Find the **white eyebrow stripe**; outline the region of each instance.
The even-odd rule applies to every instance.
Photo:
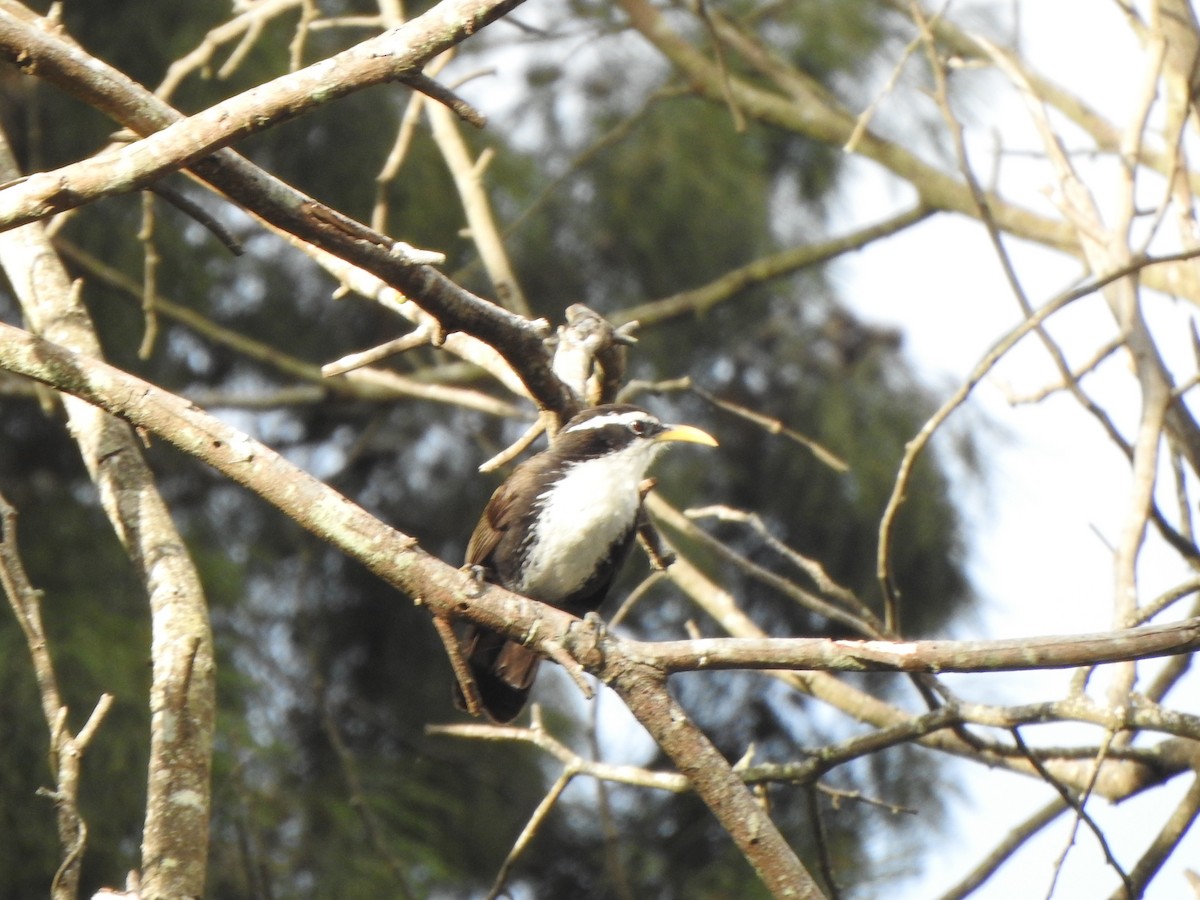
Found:
[[[566,432],[575,432],[602,428],[612,425],[628,425],[638,421],[655,421],[648,414],[638,411],[619,413],[609,413],[591,418],[567,428]]]

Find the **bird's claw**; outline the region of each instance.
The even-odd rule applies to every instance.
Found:
[[[589,611],[582,618],[583,624],[594,632],[598,640],[607,636],[607,624],[597,611]]]
[[[486,577],[487,573],[485,567],[477,564],[469,564],[463,566],[461,570],[472,576],[474,583],[474,589],[465,595],[470,599],[474,599],[479,597],[483,592],[487,583]]]

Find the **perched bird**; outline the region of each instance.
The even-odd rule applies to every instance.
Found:
[[[585,409],[563,426],[548,449],[520,464],[492,495],[469,541],[465,560],[487,581],[581,617],[600,607],[634,540],[643,498],[641,484],[652,462],[669,442],[683,441],[716,446],[716,440],[702,430],[686,425],[667,425],[648,412],[632,405],[614,404]],[[469,624],[461,641],[462,651],[474,679],[484,711],[495,721],[508,722],[520,712],[531,689],[540,659],[536,651],[499,634]],[[459,687],[458,705],[465,706]]]

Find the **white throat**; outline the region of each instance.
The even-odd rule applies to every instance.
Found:
[[[598,566],[611,553],[614,544],[624,537],[635,522],[641,500],[638,488],[652,461],[664,445],[650,442],[637,442],[621,452],[573,464],[536,500],[540,508],[535,528],[531,529],[527,554],[520,584],[513,587],[519,592],[547,602],[559,601],[582,587]]]

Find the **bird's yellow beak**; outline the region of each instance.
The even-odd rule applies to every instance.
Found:
[[[654,436],[654,440],[661,442],[671,441],[688,442],[712,446],[718,446],[717,440],[704,431],[689,425],[671,425]]]

